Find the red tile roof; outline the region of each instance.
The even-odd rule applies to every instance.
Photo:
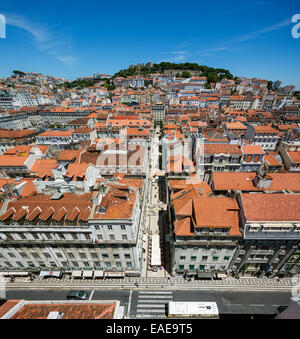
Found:
[[[128,188],[124,191],[119,188],[118,189],[111,186],[109,191],[103,198],[99,206],[97,206],[95,212],[93,216],[94,219],[128,219],[132,217],[132,215],[137,194],[136,191],[128,189]],[[100,207],[104,212],[98,212]]]
[[[246,145],[248,146],[243,146],[242,149],[243,154],[247,154],[260,155],[264,155],[265,153],[260,145]]]
[[[6,212],[0,217],[0,220],[3,221],[10,219],[13,215],[13,218],[18,218],[21,213],[26,220],[31,221],[38,217],[42,220],[47,220],[53,216],[53,218],[61,217],[62,207],[73,217],[72,211],[77,207],[81,213],[79,216],[79,221],[81,220],[86,221],[89,216],[87,212],[87,208],[93,206],[92,198],[92,194],[88,193],[87,194],[79,195],[69,193],[65,193],[59,199],[55,200],[51,199],[52,195],[37,194],[33,196],[29,197],[25,197],[16,201],[9,202]],[[24,216],[24,210],[26,210],[26,214]]]
[[[36,160],[30,170],[32,174],[33,172],[37,177],[42,178],[49,177],[53,177],[53,174],[52,169],[56,169],[59,165],[57,161],[58,160],[52,159],[38,159],[40,160]]]
[[[300,151],[295,151],[297,152],[288,152],[288,156],[289,155],[291,159],[294,164],[300,164]]]
[[[241,194],[241,200],[245,216],[248,221],[291,221],[300,222],[300,195],[272,194]]]
[[[240,237],[241,235],[239,228],[239,218],[238,214],[239,208],[236,200],[231,198],[223,197],[202,197],[200,198],[178,199],[173,202],[172,203],[177,220],[174,223],[174,231],[177,236],[183,235],[188,236],[194,235],[194,228],[228,228],[229,230],[228,236],[236,236]],[[187,222],[189,218],[190,222]]]
[[[81,150],[62,150],[60,154],[59,153],[58,161],[70,161],[74,160],[78,158],[81,152]]]
[[[4,155],[0,155],[0,167],[26,167],[25,163],[28,158],[28,156],[22,156]]]
[[[257,191],[279,191],[288,190],[296,192],[300,192],[300,173],[269,173],[268,176],[272,178],[272,182],[269,188],[258,188],[254,185],[253,181],[257,175],[255,172],[228,172],[226,173],[216,172],[212,174],[213,180],[214,189],[217,191],[225,191],[230,190],[239,191],[237,190],[254,192]]]
[[[204,154],[240,154],[242,153],[240,147],[236,145],[224,144],[204,144]]]
[[[84,178],[87,170],[90,165],[91,164],[83,163],[79,164],[75,163],[72,163],[68,165],[68,171],[66,176],[73,179],[75,182],[77,178]]]
[[[47,319],[51,311],[52,312],[58,312],[63,314],[62,319],[113,319],[116,307],[116,303],[106,303],[98,302],[100,303],[88,302],[83,303],[75,302],[71,302],[60,303],[56,303],[40,304],[36,303],[32,303],[26,304],[9,319]],[[10,304],[4,311],[4,312],[15,305],[16,305],[16,301],[10,302],[9,300]],[[0,308],[0,313],[2,308],[5,304]]]

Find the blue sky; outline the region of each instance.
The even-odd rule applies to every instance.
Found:
[[[229,69],[234,75],[265,78],[271,80],[282,80],[284,84],[295,84],[300,91],[300,39],[293,39],[291,32],[294,25],[291,20],[295,14],[300,14],[300,1],[265,0],[243,1],[189,1],[129,1],[99,1],[87,0],[78,2],[74,1],[27,1],[1,0],[0,13],[7,17],[6,39],[0,39],[0,77],[9,76],[14,69],[37,72],[72,79],[81,76],[88,76],[96,72],[112,74],[133,64],[151,62],[158,63],[163,61],[176,62],[195,62],[201,65]]]

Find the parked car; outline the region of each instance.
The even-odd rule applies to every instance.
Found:
[[[67,299],[82,300],[86,300],[88,297],[88,292],[84,291],[70,291],[67,296]]]

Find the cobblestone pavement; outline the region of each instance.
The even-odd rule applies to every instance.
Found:
[[[274,279],[261,279],[247,278],[239,279],[229,278],[222,280],[193,280],[189,282],[182,278],[131,278],[127,277],[122,279],[98,279],[79,279],[81,280],[64,278],[60,279],[52,278],[37,278],[31,282],[24,278],[16,278],[15,282],[11,283],[9,278],[4,278],[6,288],[16,289],[51,288],[101,288],[142,289],[152,288],[161,289],[206,289],[228,289],[233,290],[237,289],[250,290],[290,290],[294,285],[292,279],[282,279],[278,280]]]

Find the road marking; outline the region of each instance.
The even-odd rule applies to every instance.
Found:
[[[139,294],[171,294],[174,292],[170,291],[159,291],[161,292],[157,291],[158,292],[154,291],[153,292],[147,291],[139,291]]]
[[[173,296],[169,295],[162,296],[160,295],[140,295],[139,298],[142,299],[150,299],[148,298],[153,299],[173,299]]]
[[[131,289],[128,303],[128,308],[127,315],[128,319],[130,316],[130,314],[131,302],[133,289],[132,291]]]
[[[93,290],[91,293],[91,294],[89,298],[89,300],[91,300],[95,291]]]
[[[253,307],[263,307],[266,305],[260,304],[251,304],[248,306]]]
[[[153,319],[154,316],[149,314],[138,314],[134,317],[137,318],[149,318]]]
[[[138,308],[137,313],[143,313],[147,312],[149,313],[164,314],[167,312],[164,310],[151,310],[145,309],[147,310],[139,309]]]
[[[137,308],[150,308],[154,309],[159,308],[165,308],[166,304],[158,304],[154,306],[155,305],[147,304],[138,304]]]
[[[163,303],[165,304],[169,302],[170,300],[163,299],[161,300],[156,300],[146,299],[140,300],[139,298],[139,301],[144,303],[151,304],[159,304]]]

